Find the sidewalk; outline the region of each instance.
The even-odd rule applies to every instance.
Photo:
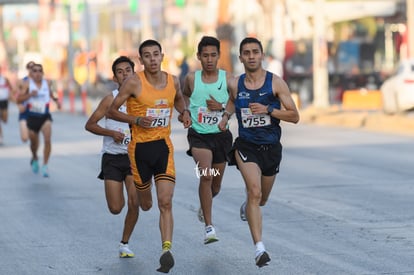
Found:
[[[62,98],[62,103],[60,111],[63,112],[68,112],[73,114],[84,115],[89,117],[96,108],[101,100],[103,98],[97,98],[87,97],[83,100],[80,96],[74,97],[76,98],[71,99],[67,96],[66,96]],[[57,111],[57,107],[55,103],[51,101],[51,112]]]
[[[359,110],[355,111],[349,110],[343,110],[340,105],[333,105],[327,108],[318,108],[311,106],[300,110],[300,123],[335,126],[352,128],[356,128],[379,132],[394,133],[394,134],[414,136],[414,113],[401,114],[397,115],[386,115],[380,111],[373,111]],[[94,111],[101,99],[88,97],[86,102],[83,102],[81,98],[77,97],[74,102],[70,103],[69,98],[65,97],[63,106],[61,111],[71,112],[88,116]]]
[[[346,127],[363,129],[372,131],[414,136],[414,114],[411,113],[394,115],[388,115],[384,114],[380,111],[366,111],[362,110],[356,111],[344,110],[338,105],[323,109],[312,107],[308,107],[305,109],[300,110],[301,119],[300,123]]]

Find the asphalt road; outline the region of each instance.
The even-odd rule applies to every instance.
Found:
[[[198,207],[197,182],[192,159],[184,155],[187,148],[186,131],[179,125],[174,123],[172,135],[176,150],[177,182],[174,199],[174,214],[175,222],[173,248],[176,264],[169,274],[273,274],[414,274],[414,172],[412,166],[414,162],[414,142],[411,137],[308,124],[284,125],[283,137],[284,155],[277,183],[267,205],[263,207],[264,223],[263,239],[272,260],[269,266],[259,269],[254,264],[254,250],[247,224],[239,220],[239,208],[244,199],[244,186],[238,171],[233,167],[227,168],[221,193],[214,201],[214,220],[220,241],[206,246],[203,242],[203,225],[197,220],[196,213]],[[29,148],[19,140],[16,109],[12,105],[9,125],[3,125],[5,144],[0,147],[0,274],[60,274],[161,274],[156,271],[161,248],[158,224],[159,213],[154,199],[154,207],[148,212],[142,212],[130,243],[137,256],[131,259],[118,259],[117,245],[120,239],[125,210],[118,216],[111,215],[107,209],[102,182],[96,178],[99,169],[101,138],[84,131],[85,116],[54,112],[52,157],[49,165],[50,179],[32,174],[29,164]]]

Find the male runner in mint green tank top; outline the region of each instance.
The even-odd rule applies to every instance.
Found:
[[[208,244],[218,240],[212,220],[212,205],[213,197],[219,193],[227,159],[227,154],[230,150],[232,145],[232,133],[228,130],[221,132],[218,125],[229,96],[227,88],[227,82],[232,76],[223,70],[218,69],[217,66],[220,55],[220,41],[214,37],[204,36],[198,44],[197,58],[201,63],[202,69],[188,74],[184,81],[183,93],[188,107],[191,113],[192,125],[189,129],[187,136],[190,148],[186,154],[192,156],[196,164],[196,175],[199,180],[199,197],[201,206],[198,212],[198,216],[200,221],[205,223],[205,233],[204,244]]]

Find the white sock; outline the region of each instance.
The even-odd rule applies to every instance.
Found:
[[[265,247],[262,241],[260,241],[256,243],[256,257],[260,255],[261,253],[265,251]]]

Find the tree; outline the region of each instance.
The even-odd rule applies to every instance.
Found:
[[[0,66],[5,68],[7,63],[8,52],[7,43],[4,42],[6,41],[5,36],[4,25],[3,16],[0,16]],[[0,5],[0,15],[4,14],[3,13],[3,5]]]

